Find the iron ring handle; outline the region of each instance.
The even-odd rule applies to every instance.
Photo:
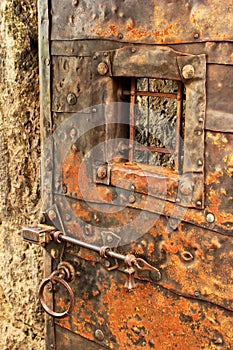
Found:
[[[74,293],[72,289],[68,283],[62,278],[58,276],[51,275],[51,276],[43,280],[39,288],[39,299],[42,306],[46,313],[55,318],[64,318],[68,316],[72,311],[74,307]],[[68,291],[70,298],[70,303],[68,309],[63,312],[59,313],[52,310],[48,307],[44,299],[44,289],[46,285],[51,282],[54,283],[54,282],[62,284],[66,289]]]

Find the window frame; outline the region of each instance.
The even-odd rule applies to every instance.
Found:
[[[108,179],[103,181],[95,177],[95,182],[109,184],[113,186],[119,186],[127,189],[128,183],[130,183],[138,193],[143,193],[143,185],[140,187],[138,179],[148,177],[153,180],[155,190],[153,196],[182,205],[199,209],[204,208],[204,133],[206,106],[206,55],[192,55],[176,51],[168,47],[159,46],[151,47],[141,45],[136,47],[128,46],[108,52],[95,52],[93,63],[93,76],[97,78],[100,87],[102,81],[105,86],[107,77],[112,78],[143,78],[176,80],[184,85],[186,92],[185,119],[183,171],[178,175],[178,171],[152,165],[145,165],[141,163],[133,164],[129,163],[108,163]],[[106,73],[102,74],[98,72],[99,63],[107,65]],[[165,191],[161,185],[164,181],[169,184],[172,183]],[[122,178],[127,180],[125,186],[120,179]],[[183,189],[188,187],[193,189],[191,191]]]

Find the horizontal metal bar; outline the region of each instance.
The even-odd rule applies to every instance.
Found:
[[[102,247],[100,247],[84,242],[68,236],[63,235],[65,234],[60,234],[59,236],[59,240],[64,242],[71,243],[75,245],[77,245],[81,247],[86,248],[99,253],[100,255]],[[127,256],[111,251],[109,247],[109,249],[106,249],[105,254],[107,256],[118,259],[124,261],[125,261],[126,257]]]
[[[132,94],[136,96],[140,96],[157,97],[163,97],[168,98],[175,99],[177,98],[177,94],[173,93],[154,92],[145,91],[136,91]],[[123,90],[123,95],[132,95],[131,91],[127,90]]]
[[[149,146],[145,146],[143,145],[141,146],[137,145],[133,148],[136,150],[146,151],[155,152],[167,154],[172,154],[172,153],[169,149],[160,147]]]

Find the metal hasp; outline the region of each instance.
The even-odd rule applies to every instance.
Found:
[[[232,348],[233,286],[232,274],[233,258],[233,208],[232,204],[233,144],[233,105],[232,92],[233,70],[233,6],[230,0],[221,1],[221,7],[218,0],[143,1],[39,0],[39,47],[41,96],[42,166],[42,197],[44,217],[43,223],[51,228],[25,230],[24,235],[27,242],[34,242],[44,247],[45,278],[40,297],[50,314],[57,313],[67,317],[47,318],[46,349],[121,349],[202,349]],[[74,267],[75,279],[69,282],[58,267],[63,261]]]
[[[101,258],[105,258],[110,257],[124,262],[125,266],[124,272],[128,275],[128,279],[125,286],[129,292],[136,287],[135,286],[134,278],[135,268],[144,271],[155,271],[157,274],[157,280],[159,281],[161,278],[161,274],[159,270],[151,265],[141,258],[137,258],[132,254],[123,255],[113,251],[108,246],[99,247],[80,241],[71,237],[67,237],[61,232],[55,232],[54,237],[55,241],[59,243],[62,242],[72,243],[72,244],[88,249],[99,253]]]

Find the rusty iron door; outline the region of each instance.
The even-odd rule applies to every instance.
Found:
[[[41,125],[43,144],[42,179],[43,216],[41,225],[25,228],[23,232],[25,240],[39,244],[45,248],[45,278],[40,286],[39,298],[47,314],[46,341],[47,349],[91,349],[180,349],[233,349],[233,238],[232,180],[233,168],[233,6],[231,1],[196,1],[141,1],[39,0],[41,103]]]

